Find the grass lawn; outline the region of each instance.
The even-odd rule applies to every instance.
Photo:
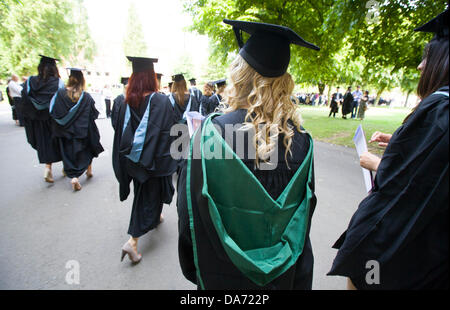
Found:
[[[393,133],[401,124],[404,118],[409,114],[411,110],[406,108],[370,107],[365,114],[365,119],[361,121],[353,119],[342,119],[342,114],[336,114],[336,118],[332,117],[328,118],[329,111],[329,107],[316,107],[301,105],[300,107],[302,116],[304,121],[303,126],[312,136],[316,140],[349,147],[355,147],[352,139],[357,128],[361,123],[368,141],[375,131],[380,131],[386,133]],[[376,154],[383,154],[384,148],[379,148],[376,142],[368,145],[369,151]]]

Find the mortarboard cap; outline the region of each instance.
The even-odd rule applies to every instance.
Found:
[[[425,24],[415,29],[414,31],[419,32],[428,32],[435,33],[435,38],[439,39],[444,38],[448,38],[449,36],[449,22],[448,24],[449,16],[449,11],[447,8],[447,10],[441,13],[437,16],[429,21]]]
[[[172,77],[172,81],[177,82],[184,80],[184,76],[183,74],[185,73],[181,73],[179,74],[173,75]]]
[[[195,78],[192,78],[188,81],[193,82],[197,81],[196,80]]]
[[[129,77],[122,77],[121,80],[121,84],[126,85],[127,85],[129,81]]]
[[[76,68],[72,67],[74,68],[67,68],[65,69],[69,70],[69,75],[71,75],[75,72],[79,72],[83,73],[81,72],[85,70],[86,69]]]
[[[153,58],[135,57],[127,56],[127,59],[132,63],[132,67],[133,73],[137,73],[147,71],[153,69],[154,69],[153,63],[157,63],[159,59]]]
[[[220,87],[226,84],[226,79],[222,79],[220,80],[219,80],[212,82],[214,84],[218,86],[216,87]]]
[[[294,44],[316,50],[320,50],[320,48],[306,41],[291,29],[287,27],[278,25],[255,22],[240,21],[224,19],[223,22],[232,26],[236,36],[240,49],[239,53],[253,69],[263,76],[268,77],[278,77],[283,75],[287,70],[290,59],[290,44]],[[244,45],[241,31],[250,34],[250,37]]]
[[[38,55],[41,57],[41,62],[44,63],[56,63],[56,61],[61,61],[58,59],[42,55]]]

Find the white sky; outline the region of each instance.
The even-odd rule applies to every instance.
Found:
[[[183,11],[182,0],[85,0],[84,4],[88,12],[89,19],[88,23],[93,37],[97,44],[99,56],[96,62],[97,67],[113,66],[117,67],[124,57],[122,44],[127,24],[128,10],[130,3],[134,2],[143,28],[149,52],[148,57],[158,58],[159,62],[155,66],[156,71],[164,74],[163,81],[169,81],[174,66],[178,63],[180,56],[189,54],[195,67],[191,70],[197,75],[201,75],[201,68],[208,59],[208,38],[184,31],[191,23],[191,17]],[[122,67],[119,71],[121,75],[131,74]],[[113,73],[118,70],[110,69]]]

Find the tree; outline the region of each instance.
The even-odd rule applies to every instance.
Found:
[[[352,0],[343,2],[341,6],[335,7],[332,16],[342,16],[337,27],[346,31],[348,40],[352,48],[351,57],[364,57],[365,61],[364,69],[362,73],[377,90],[377,102],[384,90],[400,84],[400,78],[402,71],[415,70],[421,59],[425,44],[431,39],[432,35],[418,34],[413,31],[417,26],[421,25],[444,10],[447,4],[447,0],[423,0],[419,1],[403,0],[381,1],[369,1]],[[372,4],[377,12],[376,18],[366,18],[371,14],[368,8]]]
[[[84,53],[86,57],[91,57],[95,50],[95,46],[91,38],[83,16],[76,13],[83,13],[83,2],[78,0],[22,0],[20,1],[3,1],[2,5],[7,3],[9,9],[0,10],[0,52],[0,77],[5,77],[14,72],[21,75],[27,75],[35,73],[39,60],[38,54],[43,54],[63,59],[68,59]]]
[[[353,83],[368,84],[377,89],[378,99],[384,90],[400,85],[401,70],[412,70],[418,65],[425,44],[432,36],[423,34],[414,34],[413,29],[427,21],[445,9],[446,0],[390,0],[360,0],[301,0],[295,1],[279,0],[186,0],[185,9],[193,18],[192,30],[209,36],[213,45],[211,56],[220,59],[223,64],[227,63],[227,57],[237,49],[232,28],[222,23],[222,18],[264,22],[288,26],[308,41],[317,45],[322,49],[318,52],[296,46],[291,47],[291,61],[289,70],[296,83],[308,83],[318,85],[321,90],[324,84],[330,88],[337,83]]]
[[[124,51],[126,56],[146,57],[148,52],[148,48],[145,39],[142,25],[139,18],[137,10],[134,3],[131,3],[128,12],[128,20],[125,37],[123,41]]]

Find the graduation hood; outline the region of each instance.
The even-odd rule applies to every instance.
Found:
[[[222,246],[232,263],[248,278],[259,286],[264,286],[280,276],[296,263],[303,250],[309,223],[310,203],[313,196],[311,181],[312,177],[313,144],[310,138],[310,148],[304,161],[280,196],[275,200],[271,197],[253,174],[228,145],[222,137],[216,130],[209,117],[205,122],[201,132],[200,145],[202,156],[202,170],[203,178],[202,195],[207,199],[210,218]],[[205,159],[205,149],[222,150],[223,159]],[[188,208],[192,211],[190,187],[187,191]],[[192,149],[188,164],[188,181],[191,175],[190,168]]]

